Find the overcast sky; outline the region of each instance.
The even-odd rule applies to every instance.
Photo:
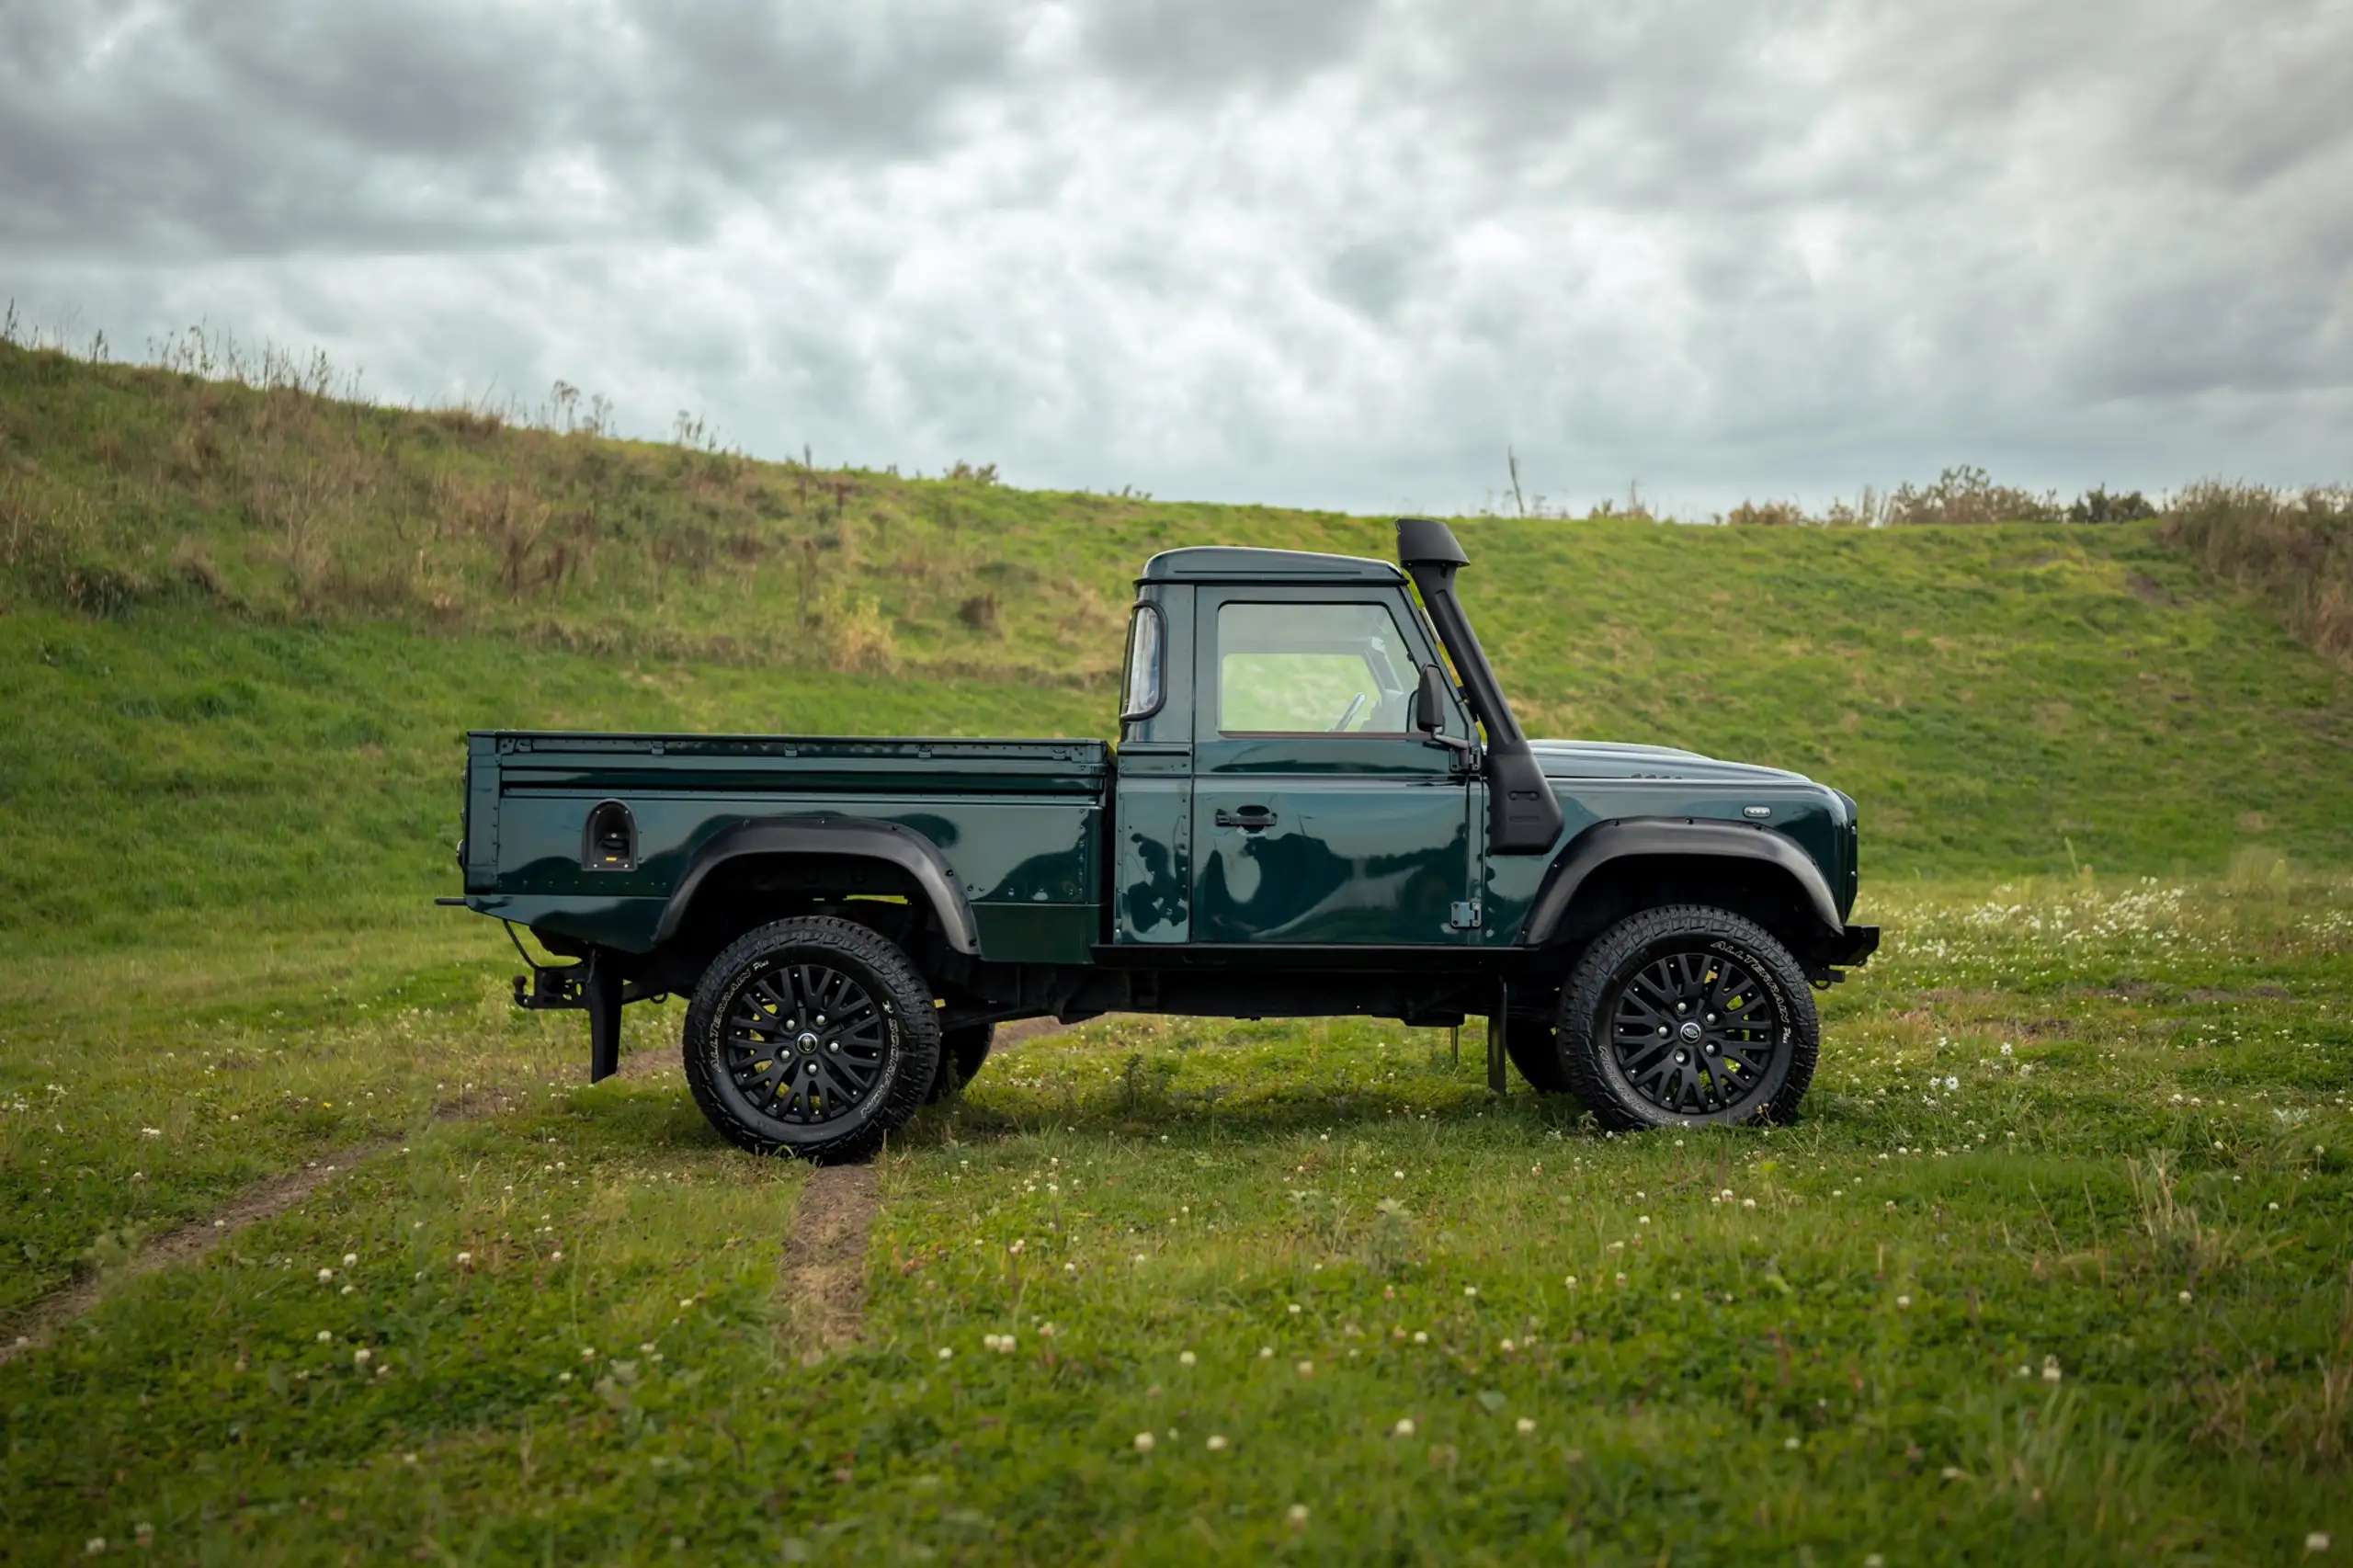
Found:
[[[2029,486],[2167,485],[2209,472],[2294,483],[2353,479],[2353,0],[1689,0],[1520,5],[1459,0],[1130,0],[508,5],[475,0],[0,1],[0,290],[41,322],[107,333],[120,353],[194,320],[333,355],[380,397],[434,402],[494,387],[536,403],[557,377],[611,397],[628,431],[660,436],[688,408],[752,453],[936,471],[952,460],[995,460],[1013,483],[1383,509],[1474,509],[1501,491],[1510,446],[1531,491],[1582,506],[1629,484],[1688,514],[1768,494],[1817,499],[1972,461]]]

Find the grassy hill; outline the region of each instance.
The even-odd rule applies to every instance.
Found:
[[[447,883],[461,730],[493,723],[818,731],[1105,733],[1131,576],[1154,549],[1220,540],[1389,554],[1387,519],[1006,489],[978,477],[919,480],[508,425],[477,411],[414,412],[332,400],[290,374],[267,388],[0,346],[0,695],[16,721],[0,733],[0,932],[41,949],[205,931],[221,906],[267,927],[392,919]],[[2336,865],[2353,861],[2353,674],[2302,647],[2254,602],[2216,585],[2151,523],[1866,529],[1692,528],[1643,519],[1462,519],[1472,609],[1532,733],[1665,742],[1806,770],[1858,796],[1877,877],[2027,870],[2215,871],[2249,850]]]
[[[1386,521],[835,472],[324,399],[327,377],[278,366],[267,390],[0,348],[0,1537],[29,1562],[139,1551],[195,1561],[1508,1561],[1539,1549],[1573,1562],[2291,1562],[2351,1538],[2353,875],[2245,875],[2281,857],[2353,867],[2353,675],[2288,637],[2268,609],[2316,537],[2150,525],[1706,528],[1623,519],[1465,520],[1468,598],[1533,732],[1667,741],[1808,769],[1860,798],[1879,955],[1823,1001],[1828,1044],[1798,1124],[1605,1138],[1556,1096],[1486,1093],[1480,1040],[1371,1020],[1103,1019],[998,1053],[968,1095],[926,1108],[877,1164],[860,1344],[817,1350],[783,1237],[835,1232],[840,1202],[794,1163],[745,1158],[703,1127],[676,1071],[678,1007],[630,1008],[625,1075],[586,1086],[580,1020],[512,1009],[496,927],[426,900],[452,887],[461,731],[484,724],[821,731],[1102,733],[1131,574],[1153,548],[1224,540],[1387,553]],[[2314,592],[2290,619],[2318,644],[2342,600]]]

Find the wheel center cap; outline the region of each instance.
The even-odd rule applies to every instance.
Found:
[[[800,1051],[805,1053],[813,1053],[817,1049],[820,1042],[818,1035],[809,1031],[802,1031],[796,1039],[796,1045]]]
[[[1695,1021],[1686,1021],[1680,1026],[1679,1034],[1686,1042],[1697,1042],[1702,1038],[1703,1030],[1701,1025]]]

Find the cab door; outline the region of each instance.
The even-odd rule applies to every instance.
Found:
[[[1473,938],[1478,922],[1472,783],[1452,752],[1409,728],[1420,665],[1436,656],[1408,627],[1388,590],[1228,587],[1200,590],[1196,600],[1192,816],[1194,863],[1191,943],[1457,946]]]

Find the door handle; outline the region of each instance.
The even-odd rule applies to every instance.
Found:
[[[1236,827],[1248,831],[1262,829],[1273,824],[1277,819],[1277,814],[1270,809],[1262,805],[1244,805],[1233,812],[1221,808],[1214,812],[1214,825],[1221,827]]]

